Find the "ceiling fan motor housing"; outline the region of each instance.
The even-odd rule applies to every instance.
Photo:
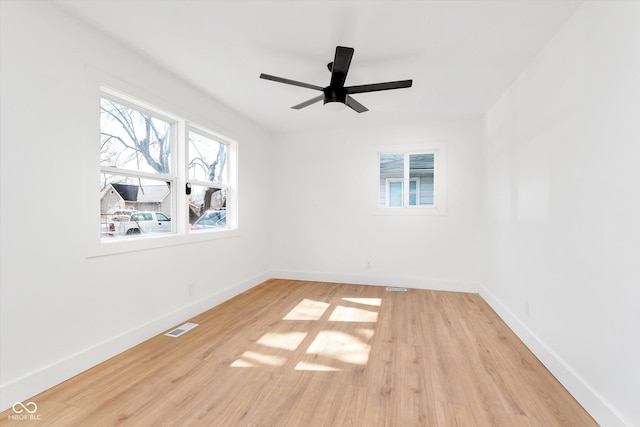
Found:
[[[337,102],[345,104],[347,96],[347,90],[343,87],[336,87],[328,86],[323,89],[324,97],[324,104],[332,102]]]

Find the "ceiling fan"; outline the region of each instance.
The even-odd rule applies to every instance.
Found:
[[[368,111],[368,109],[349,95],[355,94],[378,91],[412,87],[412,80],[406,80],[344,87],[346,78],[354,52],[354,48],[337,46],[335,53],[334,61],[326,65],[331,73],[331,78],[329,86],[324,87],[261,73],[260,78],[291,85],[303,87],[323,92],[323,94],[291,107],[298,110],[323,100],[325,106],[335,110],[344,108],[345,105],[359,113]]]

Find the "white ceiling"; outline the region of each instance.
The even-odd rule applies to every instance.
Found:
[[[151,0],[52,0],[55,4],[111,35],[201,90],[273,132],[282,132],[317,127],[374,123],[389,117],[404,117],[426,119],[448,119],[478,117],[485,113],[577,8],[581,1],[557,0],[335,1]],[[321,86],[328,85],[330,77],[326,64],[333,60],[336,45],[354,47],[355,51],[346,85],[357,85],[413,78],[413,88],[354,95],[355,99],[369,108],[369,112],[358,114],[348,109],[336,113],[323,110],[321,102],[297,111],[289,107],[318,95],[317,91],[259,79],[261,72]]]

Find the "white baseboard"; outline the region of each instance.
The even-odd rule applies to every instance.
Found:
[[[307,271],[285,270],[272,270],[271,274],[273,278],[278,278],[292,280],[300,280],[352,284],[359,284],[379,286],[398,286],[418,289],[460,292],[478,293],[478,283],[459,281],[409,277],[389,277],[374,275],[355,275],[327,273]]]
[[[213,307],[263,282],[271,277],[269,273],[263,273],[236,284],[216,293],[207,296],[123,333],[57,361],[17,379],[0,386],[0,412],[12,407],[15,402],[22,402],[108,359]]]
[[[483,286],[479,286],[479,295],[485,300],[498,315],[514,332],[519,338],[571,394],[602,427],[628,427],[614,408],[595,390],[578,375],[574,370],[536,335],[510,310]]]

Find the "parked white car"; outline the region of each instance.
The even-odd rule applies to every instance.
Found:
[[[111,216],[112,221],[118,221],[122,222],[125,221],[129,221],[131,216],[132,215],[138,212],[137,210],[129,209],[126,209],[122,210],[117,210],[112,213]]]
[[[131,214],[129,221],[124,221],[119,224],[114,224],[118,230],[118,234],[131,235],[138,234],[157,233],[172,232],[171,219],[161,212],[138,212]]]
[[[102,237],[127,236],[152,233],[163,233],[172,232],[171,219],[161,212],[136,212],[128,216],[123,214],[115,218],[111,221],[101,224],[101,231]]]

